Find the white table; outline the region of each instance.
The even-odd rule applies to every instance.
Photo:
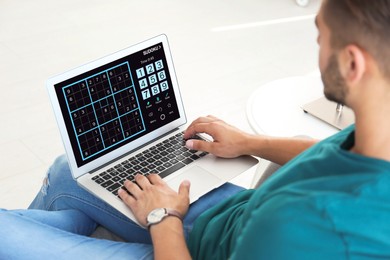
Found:
[[[317,139],[323,139],[337,132],[337,129],[306,113],[302,110],[301,106],[307,103],[323,96],[323,85],[320,76],[308,76],[304,77],[294,77],[286,78],[270,82],[258,88],[252,95],[247,104],[247,115],[249,123],[252,128],[256,133],[277,136],[290,137],[300,135],[305,135]]]

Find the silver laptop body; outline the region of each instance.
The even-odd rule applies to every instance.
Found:
[[[181,157],[175,157],[173,163],[143,156],[152,154],[160,156],[158,150],[184,130],[186,120],[184,108],[166,35],[160,35],[153,38],[53,77],[47,81],[47,87],[73,176],[82,187],[108,203],[134,221],[136,221],[131,211],[117,196],[117,188],[123,184],[125,173],[129,173],[131,166],[138,167],[141,163],[140,157],[152,163],[148,165],[151,172],[167,172],[163,167],[172,164],[168,174],[163,174],[164,180],[176,191],[183,180],[191,181],[190,201],[193,202],[206,193],[228,181],[257,164],[258,160],[248,155],[234,159],[223,159],[198,151],[185,151],[190,157],[181,161]],[[105,179],[110,178],[116,174],[123,175],[109,181]],[[186,150],[180,146],[174,146],[173,150]],[[187,164],[192,158],[193,162]]]

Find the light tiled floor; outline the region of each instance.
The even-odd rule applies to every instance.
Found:
[[[23,208],[27,206],[37,191],[47,168],[56,157],[64,151],[45,88],[45,80],[50,76],[162,33],[168,34],[188,118],[192,120],[201,115],[213,114],[247,131],[252,131],[246,120],[245,109],[246,102],[252,92],[266,82],[283,77],[303,75],[317,69],[316,31],[312,17],[319,8],[320,0],[312,0],[307,8],[298,7],[293,0],[243,0],[239,1],[225,0],[208,1],[150,0],[135,1],[117,0],[108,1],[98,0],[85,1],[67,0],[50,1],[46,0],[2,0],[0,4],[0,148],[0,208]],[[249,171],[233,181],[246,187],[250,184],[253,173]],[[283,18],[302,18],[286,22]]]

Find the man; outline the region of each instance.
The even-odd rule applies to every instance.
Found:
[[[209,133],[215,140],[211,143],[194,140],[187,141],[188,148],[207,151],[222,157],[233,157],[245,154],[255,155],[281,164],[290,161],[257,191],[242,192],[213,208],[199,217],[190,236],[189,247],[192,257],[200,259],[210,259],[214,257],[220,259],[291,259],[390,258],[390,157],[390,33],[390,0],[325,0],[315,21],[319,31],[318,42],[320,49],[319,62],[326,98],[347,105],[355,112],[356,125],[307,150],[314,142],[310,141],[271,138],[247,135],[213,117],[200,118],[191,124],[185,134],[185,139],[199,132]],[[178,194],[172,192],[172,197],[166,200],[156,194],[170,192],[157,175],[137,178],[138,185],[127,182],[126,187],[133,196],[121,191],[121,197],[136,214],[139,221],[145,224],[146,217],[154,208],[163,207],[174,208],[184,216],[188,207],[189,183],[183,183]],[[182,232],[181,220],[170,217],[150,229],[156,256],[167,256],[170,260],[179,254],[179,259],[190,258]],[[291,161],[290,160],[304,150],[306,151]]]
[[[189,148],[207,151],[222,157],[233,157],[245,154],[255,155],[284,165],[258,189],[241,191],[233,188],[223,195],[222,190],[228,190],[225,186],[212,192],[189,207],[189,198],[190,183],[184,181],[177,192],[170,189],[158,175],[136,176],[136,184],[126,181],[125,186],[129,193],[123,190],[119,194],[123,201],[132,209],[140,223],[149,226],[155,259],[289,259],[313,259],[390,258],[390,119],[390,67],[387,63],[390,58],[389,42],[390,14],[390,0],[325,0],[315,20],[319,31],[318,42],[320,49],[320,67],[327,97],[351,107],[355,113],[357,124],[317,144],[311,140],[284,139],[249,135],[212,116],[197,119],[186,130],[185,139],[199,132],[209,133],[215,140],[210,143],[190,139],[185,143]],[[62,211],[0,211],[0,238],[0,257],[21,257],[23,250],[30,252],[29,256],[54,256],[58,258],[79,257],[127,257],[137,259],[151,257],[152,248],[145,244],[134,243],[143,233],[107,206],[90,196],[80,189],[65,194],[60,192],[62,186],[77,187],[69,181],[52,181],[44,186],[30,208]],[[96,223],[103,223],[107,218],[123,224],[113,230],[134,236],[133,243],[119,243],[82,237],[70,233],[87,235],[96,227]],[[57,178],[70,179],[68,170],[57,167],[67,167],[63,161],[55,163],[50,172],[58,174]],[[196,220],[186,241],[187,223],[189,217]],[[169,209],[172,214],[160,219],[161,208]],[[193,213],[199,202],[207,211],[198,208],[198,214]],[[84,200],[84,209],[76,202]],[[30,235],[38,239],[29,239]],[[107,225],[114,221],[106,221]]]

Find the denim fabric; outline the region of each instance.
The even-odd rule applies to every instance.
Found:
[[[40,259],[44,256],[62,259],[78,258],[89,259],[123,258],[132,259],[153,259],[153,251],[150,235],[147,230],[143,229],[116,210],[77,185],[72,176],[65,156],[60,156],[49,169],[40,191],[27,210],[0,210],[0,259]],[[232,184],[226,184],[207,194],[191,205],[189,211],[184,220],[184,229],[187,238],[193,226],[194,221],[203,211],[244,189]],[[97,225],[101,225],[124,239],[127,243],[92,238],[88,236],[96,229]]]

